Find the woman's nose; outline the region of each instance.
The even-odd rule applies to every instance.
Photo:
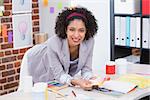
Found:
[[[74,34],[75,37],[78,37],[79,36],[79,32],[77,30]]]

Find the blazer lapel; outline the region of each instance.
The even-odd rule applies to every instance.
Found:
[[[70,63],[69,64],[70,61],[70,56],[68,44],[67,39],[64,39],[62,43],[62,51],[61,51],[63,55],[63,58],[62,59],[64,63],[64,68],[66,73],[67,72],[68,74]]]
[[[76,71],[77,72],[82,68],[84,63],[85,63],[87,57],[86,52],[87,48],[88,49],[86,44],[87,43],[83,42],[80,44],[79,53],[79,58],[78,67]]]

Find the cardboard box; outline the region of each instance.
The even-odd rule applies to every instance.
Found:
[[[40,44],[44,42],[48,39],[48,34],[46,33],[36,33],[35,35],[34,33],[35,44]]]
[[[114,13],[117,14],[131,14],[140,13],[140,0],[114,0]]]

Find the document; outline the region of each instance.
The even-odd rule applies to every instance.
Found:
[[[129,92],[135,88],[137,87],[137,85],[132,83],[126,82],[116,80],[112,80],[108,81],[105,81],[103,85],[99,87],[102,88],[115,91],[122,93],[124,93],[124,94]]]

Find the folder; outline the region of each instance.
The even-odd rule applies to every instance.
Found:
[[[121,17],[117,16],[116,18],[115,16],[115,45],[120,45],[120,33],[121,29],[120,31],[121,26],[120,28],[121,24],[120,20],[121,22]]]
[[[126,17],[126,46],[130,46],[130,17],[128,17],[130,16]]]
[[[150,34],[149,31],[149,26],[150,28],[149,23],[149,19],[147,18],[143,18],[143,24],[142,29],[143,27],[142,36],[142,48],[148,48],[148,43],[149,39],[148,41],[149,37],[148,35]]]
[[[140,17],[136,17],[136,36],[135,43],[137,48],[140,48],[141,46],[140,41],[141,43],[141,18]]]
[[[136,18],[135,17],[131,17],[130,24],[130,45],[131,47],[135,47],[135,41],[136,27]]]
[[[126,40],[125,42],[126,38],[126,17],[121,17],[121,26],[120,39],[120,44],[121,46],[125,46],[126,44]]]
[[[150,50],[150,18],[148,18],[148,28],[149,26],[148,30],[149,28],[148,33],[149,36],[148,41],[148,47]]]

